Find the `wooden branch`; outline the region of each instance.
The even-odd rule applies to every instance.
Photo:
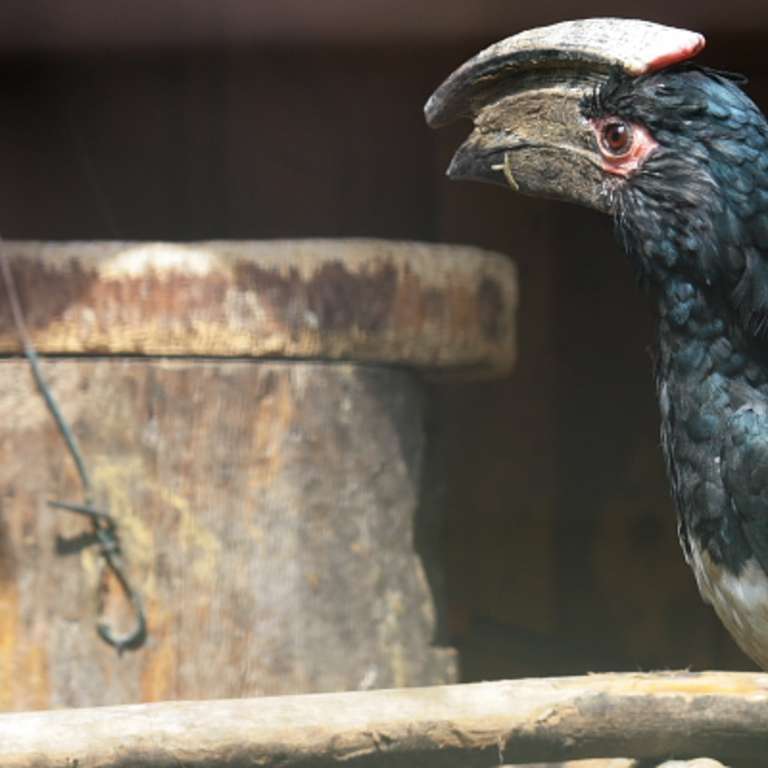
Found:
[[[609,758],[605,759],[590,759],[553,763],[518,764],[514,766],[502,766],[499,768],[652,768],[646,761],[641,762],[633,759],[621,758]],[[701,758],[690,761],[682,761],[674,760],[656,764],[656,760],[652,762],[655,768],[728,768],[720,762],[706,758]]]
[[[221,701],[177,702],[93,709],[36,712],[0,715],[0,764],[6,768],[60,767],[117,768],[228,767],[249,765],[292,766],[392,766],[407,763],[422,766],[482,766],[595,757],[692,758],[704,755],[720,759],[747,759],[768,754],[768,675],[739,673],[666,673],[645,675],[625,674],[513,681],[437,687]]]

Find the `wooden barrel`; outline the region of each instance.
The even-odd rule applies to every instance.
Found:
[[[129,627],[132,607],[89,539],[89,520],[48,505],[49,500],[78,501],[83,496],[76,471],[20,352],[7,301],[0,298],[0,569],[0,709],[10,710],[448,683],[457,677],[454,651],[433,646],[434,602],[413,542],[414,520],[423,497],[424,406],[418,371],[492,375],[508,370],[514,359],[515,270],[503,256],[468,248],[373,241],[219,242],[187,245],[115,243],[5,243],[26,318],[48,382],[79,442],[92,476],[97,503],[117,520],[127,577],[140,595],[147,615],[148,635],[140,647],[118,655],[95,633],[96,622]]]

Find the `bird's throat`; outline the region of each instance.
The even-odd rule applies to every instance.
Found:
[[[707,382],[768,391],[768,378],[762,346],[741,325],[731,309],[713,290],[682,278],[670,276],[659,288],[659,326],[660,366],[659,375],[673,380],[694,394],[706,396]]]

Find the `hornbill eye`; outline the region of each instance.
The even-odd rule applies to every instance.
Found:
[[[602,159],[603,170],[607,173],[624,177],[628,177],[639,169],[659,145],[644,126],[638,123],[631,123],[619,117],[610,116],[590,120]]]
[[[633,136],[631,126],[625,122],[615,119],[606,123],[602,128],[600,136],[601,148],[607,153],[613,156],[621,156],[627,153],[631,149]]]

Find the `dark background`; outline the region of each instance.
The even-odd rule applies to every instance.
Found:
[[[693,667],[751,668],[700,598],[680,552],[661,460],[651,366],[653,331],[651,304],[635,287],[629,268],[613,243],[608,220],[588,211],[510,195],[501,189],[447,183],[443,171],[466,126],[433,133],[424,126],[421,106],[433,88],[463,60],[492,41],[532,26],[569,18],[615,14],[625,7],[606,2],[515,2],[508,0],[418,2],[375,0],[172,1],[22,0],[0,5],[0,232],[7,238],[62,239],[193,239],[366,236],[471,243],[506,252],[518,263],[521,289],[518,367],[507,380],[480,384],[430,383],[431,477],[442,503],[443,529],[419,542],[441,564],[439,641],[460,648],[463,679],[584,672],[588,670]],[[710,40],[703,62],[748,73],[752,97],[768,107],[768,76],[764,56],[768,19],[760,2],[643,2],[644,17],[701,31]]]

